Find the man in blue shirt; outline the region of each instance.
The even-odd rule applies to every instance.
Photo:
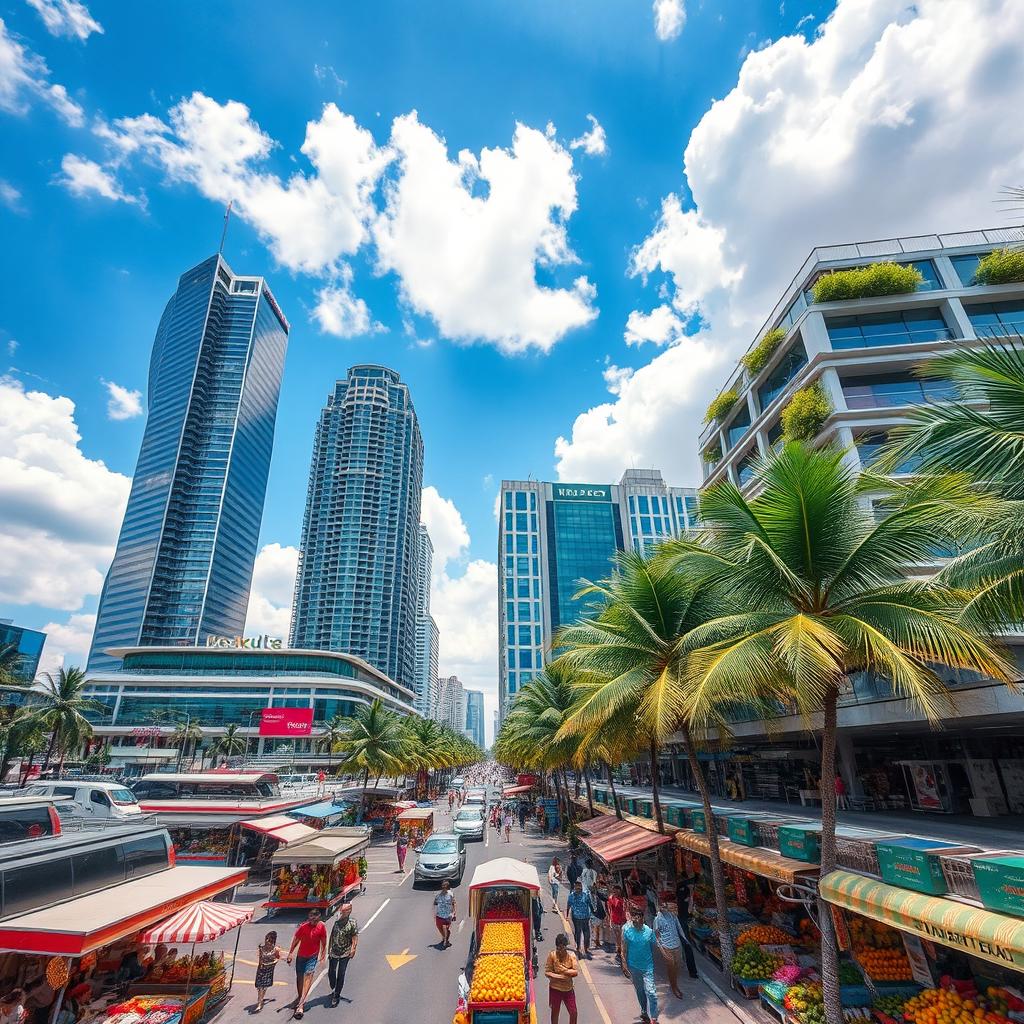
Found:
[[[632,908],[630,914],[630,922],[623,927],[620,940],[620,954],[623,966],[623,972],[633,983],[640,1008],[642,1020],[647,1024],[658,1024],[659,1007],[654,976],[654,950],[656,943],[655,932],[645,923],[643,910]]]
[[[590,922],[593,910],[590,893],[584,889],[581,882],[576,880],[568,898],[567,910],[571,920],[576,947],[577,956],[581,956],[588,959],[592,958],[589,951],[590,933]]]

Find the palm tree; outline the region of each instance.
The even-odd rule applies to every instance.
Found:
[[[50,736],[43,767],[47,768],[55,750],[66,751],[92,735],[92,727],[86,716],[92,712],[99,712],[104,709],[100,703],[83,695],[86,679],[83,669],[62,667],[55,678],[52,673],[44,673],[42,686],[31,693],[31,702],[20,709],[16,718],[37,725]]]
[[[344,725],[344,719],[337,715],[327,722],[322,733],[316,738],[315,745],[319,751],[328,753],[329,759],[328,772],[333,771],[332,758],[333,752],[337,749],[345,734]]]
[[[339,742],[337,748],[343,755],[341,769],[348,771],[361,771],[363,775],[363,800],[365,800],[369,777],[372,772],[378,779],[385,774],[396,774],[408,760],[407,735],[400,716],[385,708],[382,702],[378,699],[369,704],[360,706],[352,717],[344,721],[344,736]]]
[[[967,596],[933,581],[910,581],[915,566],[927,562],[934,545],[949,536],[949,504],[925,489],[890,509],[869,510],[862,504],[857,480],[837,449],[815,450],[793,441],[756,466],[757,496],[748,500],[733,484],[724,481],[705,490],[700,511],[707,533],[700,543],[673,542],[678,570],[730,596],[732,610],[684,635],[683,645],[688,652],[683,699],[691,708],[690,727],[715,728],[724,707],[773,702],[792,704],[807,720],[821,712],[821,875],[836,868],[835,750],[839,693],[849,674],[863,669],[889,679],[897,695],[914,702],[935,723],[953,704],[936,667],[971,669],[998,680],[1009,680],[1010,663],[993,649],[992,639],[960,622]],[[824,1003],[829,1024],[842,1024],[837,971],[838,951],[829,908],[821,904]]]
[[[211,746],[211,755],[228,758],[242,754],[247,750],[247,738],[241,734],[239,725],[233,722],[227,726],[224,734],[217,738]]]
[[[583,736],[586,742],[595,740],[614,722],[613,735],[629,729],[644,741],[651,768],[653,799],[658,830],[665,832],[657,776],[659,745],[681,729],[708,821],[713,821],[710,793],[695,748],[695,739],[690,725],[692,709],[680,681],[686,655],[680,637],[723,613],[723,603],[716,588],[700,585],[677,569],[673,559],[623,551],[616,556],[612,578],[600,584],[589,584],[582,593],[597,597],[594,615],[560,631],[554,643],[565,651],[557,660],[580,672],[589,673],[595,681],[578,689],[578,697],[564,730],[567,735]],[[723,962],[727,970],[732,960],[732,938],[728,925],[725,883],[716,831],[708,828],[708,840]],[[723,715],[711,710],[716,726],[724,726]]]
[[[179,721],[170,737],[172,743],[176,745],[178,749],[177,767],[180,772],[183,755],[187,752],[191,752],[192,759],[194,760],[195,752],[203,737],[202,725],[200,721],[188,717],[183,722]]]

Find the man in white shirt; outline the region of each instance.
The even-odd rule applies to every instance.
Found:
[[[580,876],[580,880],[585,891],[592,892],[597,879],[597,875],[592,858],[587,858],[585,862],[585,866]]]
[[[652,926],[659,952],[665,961],[670,988],[676,997],[681,998],[683,993],[679,990],[678,979],[681,964],[682,946],[679,921],[667,900],[661,899]]]

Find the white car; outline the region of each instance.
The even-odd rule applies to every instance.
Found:
[[[462,789],[465,785],[465,779],[462,777],[456,777],[452,779],[451,787],[454,789]]]
[[[465,807],[457,812],[453,822],[453,833],[467,839],[484,839],[485,823],[483,808],[478,807]]]
[[[70,798],[71,803],[61,802],[58,813],[69,813],[73,816],[114,819],[129,822],[142,822],[143,812],[133,792],[122,785],[110,782],[62,780],[58,781],[34,783],[27,791],[27,795],[36,796]]]

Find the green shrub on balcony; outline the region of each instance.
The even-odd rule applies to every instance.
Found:
[[[722,449],[720,443],[714,442],[706,447],[702,452],[702,456],[705,462],[712,465],[716,464],[722,459]]]
[[[776,327],[766,333],[761,340],[752,350],[742,357],[741,361],[751,376],[756,375],[768,362],[773,354],[785,338],[787,331],[781,327]]]
[[[811,441],[820,431],[833,410],[820,383],[815,383],[795,392],[781,414],[784,441]]]
[[[813,301],[819,303],[914,292],[924,280],[922,274],[916,268],[891,262],[880,262],[861,267],[827,273],[818,279],[814,286]]]
[[[1024,249],[1003,249],[992,251],[981,259],[974,277],[976,283],[986,285],[994,285],[1024,281]]]
[[[738,399],[738,392],[734,389],[728,389],[717,396],[708,406],[703,423],[708,424],[715,420],[721,420],[732,410]]]

